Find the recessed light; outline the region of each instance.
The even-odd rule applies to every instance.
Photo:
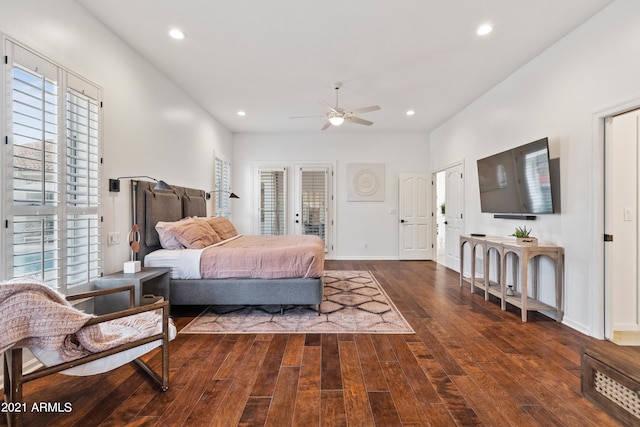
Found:
[[[177,40],[181,40],[185,38],[186,36],[186,34],[181,30],[176,28],[169,30],[169,35],[173,38]]]
[[[246,112],[241,110],[237,112],[237,115],[240,116],[246,116]]]
[[[477,35],[482,36],[486,35],[492,32],[493,27],[489,24],[482,24],[482,25],[478,27],[477,32],[476,30]]]
[[[413,110],[407,110],[406,113],[407,116],[413,116],[415,113],[415,111]]]

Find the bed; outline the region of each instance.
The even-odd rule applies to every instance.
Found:
[[[136,257],[145,266],[167,266],[171,268],[169,299],[172,305],[313,305],[319,314],[323,295],[324,245],[318,236],[249,236],[237,235],[229,237],[220,232],[221,240],[210,245],[205,237],[195,244],[206,247],[184,250],[163,248],[161,241],[162,227],[157,228],[158,223],[175,223],[187,218],[217,221],[213,218],[206,218],[206,199],[204,190],[174,186],[172,190],[155,190],[153,182],[133,180],[131,186],[133,224],[138,224],[140,232],[140,247]],[[207,272],[197,268],[205,264],[202,255],[213,253]],[[310,246],[302,255],[292,255],[299,244]],[[222,262],[215,256],[229,252],[231,260]],[[184,239],[198,239],[191,230]],[[285,262],[273,267],[273,257]],[[258,246],[257,240],[265,241],[267,246]],[[224,264],[225,268],[216,268]],[[258,257],[249,259],[253,255]]]

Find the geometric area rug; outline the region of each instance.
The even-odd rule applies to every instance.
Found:
[[[315,310],[315,306],[277,305],[249,306],[236,305],[232,306],[226,305],[209,306],[196,318],[179,332],[185,334],[303,333],[356,333],[379,334],[413,334],[413,330],[372,274],[368,271],[325,271],[324,282],[324,293],[320,316]]]

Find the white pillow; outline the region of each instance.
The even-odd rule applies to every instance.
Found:
[[[156,224],[155,228],[158,233],[161,246],[165,249],[183,249],[185,248],[177,239],[175,235],[171,230],[172,227],[179,223],[192,220],[188,217],[181,220],[173,222],[168,222],[160,221]]]

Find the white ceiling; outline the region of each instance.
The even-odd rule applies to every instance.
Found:
[[[76,0],[179,86],[232,132],[319,132],[324,123],[323,118],[289,119],[297,115],[323,115],[320,99],[335,105],[334,82],[343,82],[339,106],[353,108],[379,104],[383,109],[360,116],[376,123],[370,127],[344,123],[339,131],[428,132],[450,117],[609,4],[610,0],[315,0]],[[182,29],[188,37],[181,41],[172,40],[166,33],[174,26]],[[480,37],[475,34],[477,27],[487,21],[495,28],[488,36]],[[414,117],[405,116],[408,109],[416,110]],[[238,117],[237,110],[246,110],[246,117]]]

